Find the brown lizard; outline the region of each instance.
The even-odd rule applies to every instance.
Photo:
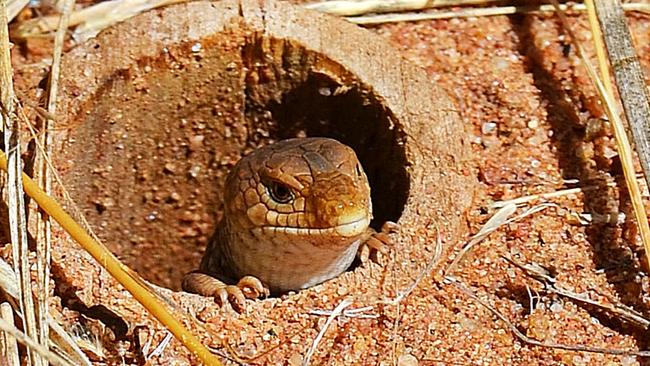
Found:
[[[371,249],[385,253],[388,238],[387,233],[397,225],[387,222],[379,233],[368,227],[373,215],[368,180],[353,150],[340,142],[327,138],[297,138],[282,141],[257,149],[236,164],[226,179],[224,198],[224,213],[202,259],[199,270],[186,275],[182,285],[184,290],[206,296],[213,296],[223,304],[230,300],[233,306],[242,308],[245,298],[255,298],[265,295],[311,287],[339,275],[349,267],[358,253],[363,263],[367,260]]]

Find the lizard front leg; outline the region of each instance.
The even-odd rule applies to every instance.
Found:
[[[357,255],[362,264],[367,263],[373,253],[377,255],[376,260],[377,262],[379,254],[384,255],[388,253],[389,247],[392,244],[388,235],[395,232],[399,229],[399,225],[390,221],[386,221],[382,226],[381,230],[377,233],[374,229],[370,229],[371,233],[367,240],[359,246]]]

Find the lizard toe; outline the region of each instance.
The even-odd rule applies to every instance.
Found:
[[[269,296],[269,292],[268,288],[264,286],[262,282],[257,278],[253,276],[245,276],[239,280],[237,286],[243,293],[246,298],[251,299],[255,299],[263,296],[265,297]]]

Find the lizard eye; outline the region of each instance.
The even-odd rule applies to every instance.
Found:
[[[290,188],[283,184],[275,181],[271,181],[267,186],[268,193],[275,202],[280,203],[288,203],[292,201],[294,197],[292,192]]]

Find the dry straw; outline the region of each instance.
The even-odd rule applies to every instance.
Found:
[[[138,276],[133,274],[131,270],[120,262],[111,252],[100,243],[96,241],[51,197],[44,192],[30,177],[23,173],[22,180],[25,192],[76,241],[116,279],[128,291],[145,307],[150,314],[163,323],[180,342],[193,352],[207,365],[221,365],[214,355],[190,332],[185,328],[176,315],[172,313]],[[7,170],[7,159],[4,153],[0,153],[0,169]]]
[[[9,222],[9,229],[12,246],[12,253],[14,270],[19,276],[19,304],[23,325],[27,339],[39,339],[39,333],[43,333],[47,327],[47,323],[41,324],[35,314],[35,307],[33,302],[27,233],[27,225],[25,205],[21,179],[22,167],[19,135],[20,137],[20,124],[14,112],[15,97],[13,87],[11,57],[10,58],[11,46],[9,42],[7,12],[7,0],[0,0],[0,118],[4,135],[4,146],[8,152],[6,188]],[[28,347],[26,364],[39,366],[45,364],[42,355],[34,348]]]
[[[608,117],[612,121],[618,152],[623,168],[623,172],[636,217],[637,223],[647,258],[650,260],[650,228],[634,167],[633,155],[619,109],[613,95],[613,88],[610,82],[609,68],[603,51],[597,53],[601,73],[600,77],[592,65],[570,27],[563,12],[559,7],[557,1],[553,0],[553,4],[557,7],[557,12],[563,26],[570,36],[582,61],[592,81],[596,87]],[[595,20],[591,11],[590,24],[596,47],[602,49],[600,26]],[[642,144],[647,145],[648,141],[637,141],[637,145]],[[622,19],[623,27],[629,35],[624,19]],[[592,0],[587,0],[587,6],[593,7]],[[636,92],[642,95],[647,94],[645,90]],[[618,16],[623,17],[622,10]],[[645,84],[641,87],[645,88]]]

